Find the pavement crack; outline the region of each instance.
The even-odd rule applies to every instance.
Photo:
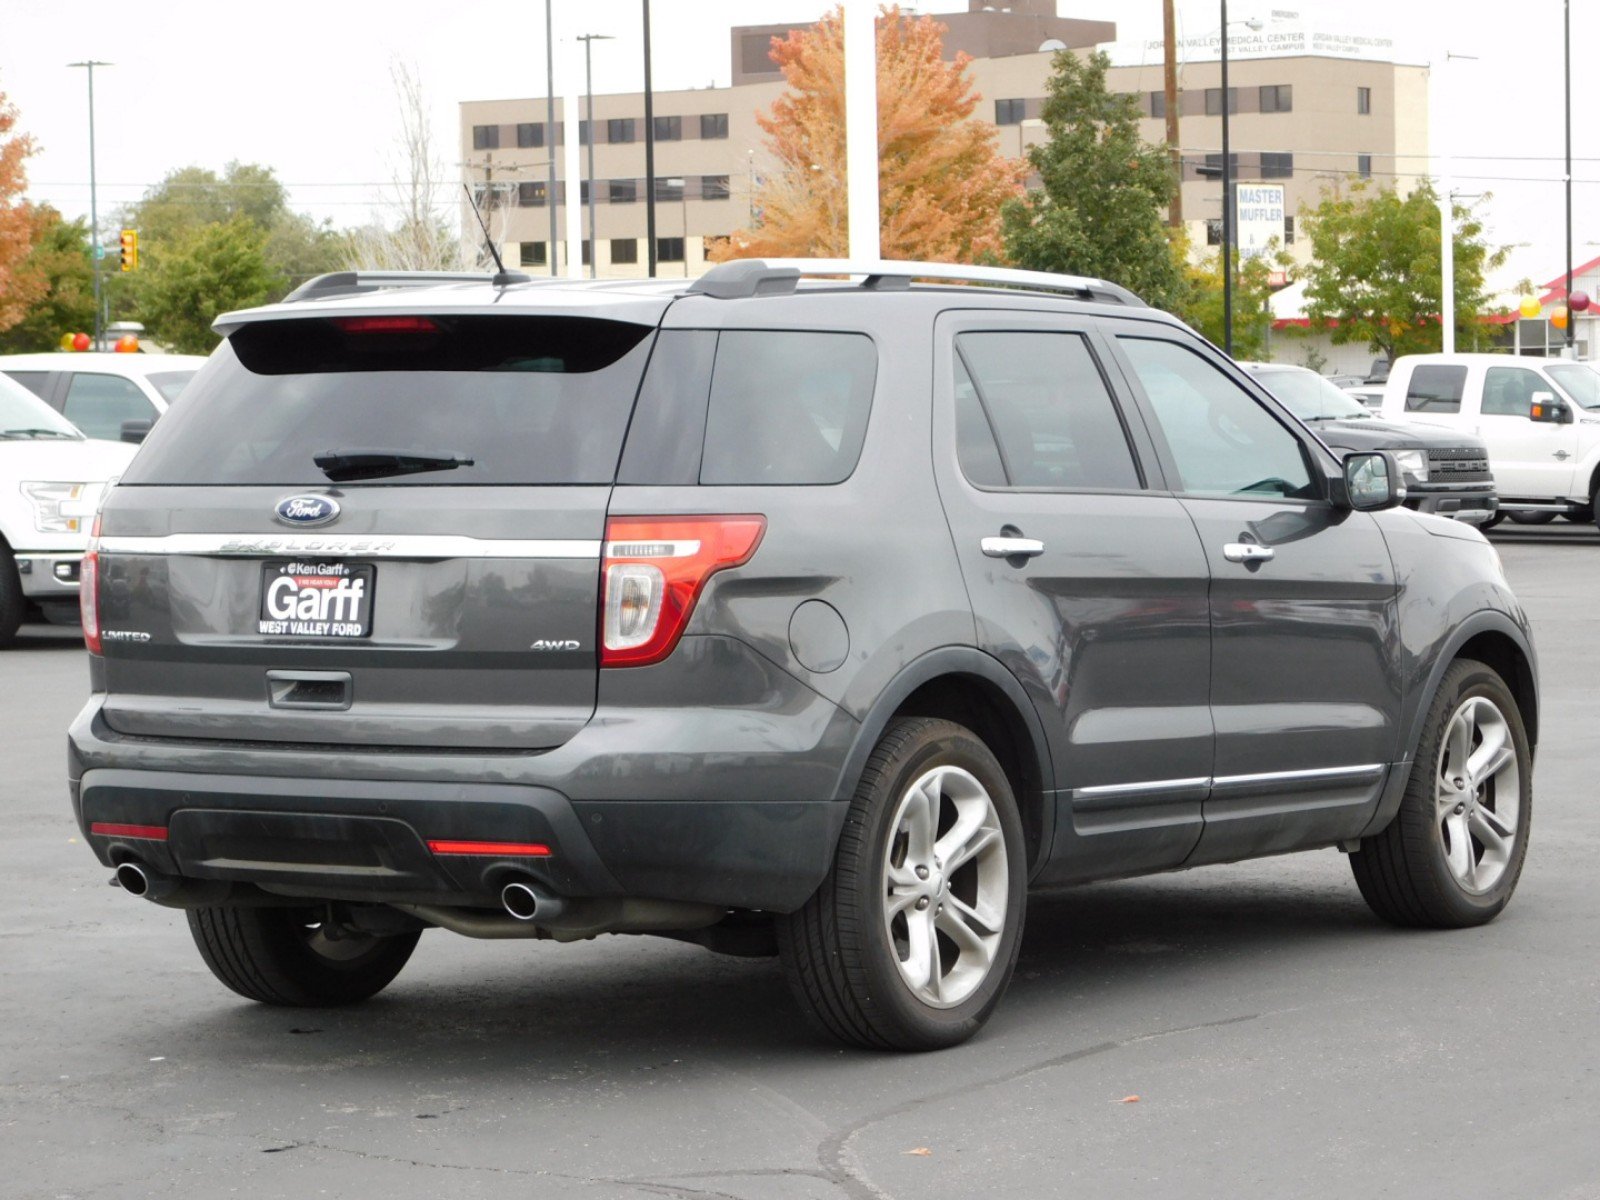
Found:
[[[874,1185],[851,1160],[850,1143],[861,1133],[872,1126],[926,1106],[1020,1080],[1029,1076],[1113,1051],[1148,1042],[1257,1020],[1261,1014],[1253,1013],[1135,1035],[1121,1039],[1097,1043],[1042,1060],[993,1077],[917,1096],[867,1116],[823,1140],[818,1146],[817,1155],[824,1176],[852,1200],[894,1200],[893,1196]]]

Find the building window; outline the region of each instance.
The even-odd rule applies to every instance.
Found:
[[[525,242],[520,244],[520,265],[525,266],[544,266],[548,264],[545,242]]]
[[[685,257],[685,239],[681,237],[665,237],[657,239],[657,262],[683,262]]]
[[[1369,87],[1357,87],[1357,115],[1370,115],[1372,111],[1371,103],[1373,90]]]
[[[542,182],[519,182],[517,186],[517,202],[519,206],[528,207],[543,207],[546,202],[546,184]]]
[[[1265,113],[1292,112],[1292,85],[1263,85],[1259,89],[1260,112]]]
[[[636,239],[610,239],[610,260],[612,264],[621,265],[630,265],[638,263],[638,244]]]
[[[1206,219],[1206,245],[1211,246],[1220,246],[1222,242],[1222,227],[1223,223],[1220,218]]]
[[[580,256],[582,265],[587,266],[591,265],[592,259],[592,244],[590,239],[586,238],[581,243],[581,249]]]
[[[680,201],[685,198],[686,186],[686,180],[682,177],[670,177],[664,178],[658,177],[655,182],[655,193],[657,201]]]
[[[1001,99],[995,101],[995,124],[1000,125],[1018,125],[1022,123],[1025,113],[1025,101],[1021,99]]]
[[[518,148],[540,148],[544,146],[544,126],[537,123],[518,123],[516,127]]]
[[[1149,115],[1154,118],[1164,118],[1167,114],[1165,91],[1156,91],[1148,93],[1149,105]]]
[[[682,137],[682,116],[655,116],[653,120],[654,139],[658,141],[680,141]]]
[[[608,182],[608,201],[613,204],[632,203],[638,199],[638,192],[637,181],[633,179],[613,179]]]
[[[1292,178],[1294,171],[1293,153],[1264,152],[1260,155],[1261,165],[1261,179],[1275,179]]]
[[[475,125],[472,130],[473,150],[491,150],[499,148],[499,125]]]
[[[623,144],[635,142],[635,123],[633,118],[621,118],[607,120],[607,141],[612,144]]]
[[[1222,114],[1222,88],[1206,88],[1205,93],[1205,113],[1209,116],[1218,116]],[[1229,87],[1228,92],[1228,111],[1230,115],[1238,113],[1238,88]]]
[[[730,198],[730,177],[726,175],[708,175],[702,177],[701,186],[701,195],[704,200],[724,200]]]
[[[1207,153],[1205,157],[1204,166],[1198,168],[1198,173],[1203,177],[1220,179],[1223,172],[1223,161],[1221,153]],[[1232,151],[1229,155],[1229,163],[1230,173],[1236,180],[1239,173],[1239,154]]]
[[[1357,157],[1357,173],[1360,178],[1367,179],[1372,178],[1372,158],[1371,154],[1359,154]]]
[[[700,115],[700,135],[702,139],[725,139],[729,137],[728,113],[709,113]]]
[[[580,119],[578,123],[578,142],[579,146],[587,146],[590,140],[589,123],[586,119]]]
[[[1295,217],[1286,215],[1284,219],[1284,241],[1285,245],[1290,245],[1294,244],[1295,238]]]

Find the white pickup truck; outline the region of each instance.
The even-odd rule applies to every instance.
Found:
[[[1582,522],[1595,521],[1600,480],[1600,371],[1584,362],[1490,354],[1459,353],[1402,356],[1395,361],[1385,388],[1381,411],[1384,418],[1475,434],[1486,442],[1499,501],[1499,513],[1528,524],[1548,521],[1559,515]]]

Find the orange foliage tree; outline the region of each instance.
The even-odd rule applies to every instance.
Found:
[[[1027,165],[999,154],[994,129],[970,118],[980,98],[967,75],[968,56],[942,61],[942,38],[949,28],[930,17],[904,17],[898,6],[884,6],[876,22],[881,253],[887,259],[966,262],[1004,256],[999,230],[1001,203],[1020,193]],[[848,249],[843,14],[840,6],[811,27],[774,39],[771,57],[782,70],[791,90],[773,103],[771,114],[757,117],[778,168],[758,189],[754,201],[760,215],[753,228],[737,230],[711,257],[845,257]]]
[[[31,137],[13,132],[19,116],[16,109],[0,91],[0,330],[5,330],[21,321],[31,306],[40,299],[47,284],[34,273],[22,269],[32,250],[35,234],[35,219],[32,206],[20,198],[26,187],[25,161],[36,149]]]

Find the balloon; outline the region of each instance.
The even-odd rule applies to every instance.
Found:
[[[63,334],[58,343],[61,350],[66,351],[70,351],[74,349],[74,344],[75,334],[68,332]]]
[[[1589,296],[1584,291],[1574,291],[1570,298],[1570,308],[1573,312],[1582,313],[1589,308],[1591,301]]]
[[[121,353],[136,353],[139,349],[138,338],[130,333],[119,338],[115,345],[115,351]]]
[[[1538,298],[1529,295],[1522,298],[1519,305],[1519,310],[1522,316],[1529,319],[1537,318],[1540,314],[1541,306]]]
[[[72,349],[76,351],[87,351],[91,345],[91,340],[88,334],[80,332],[73,335],[72,340]]]
[[[1565,329],[1568,324],[1568,312],[1566,306],[1556,306],[1552,311],[1550,318],[1551,323],[1558,329]]]

